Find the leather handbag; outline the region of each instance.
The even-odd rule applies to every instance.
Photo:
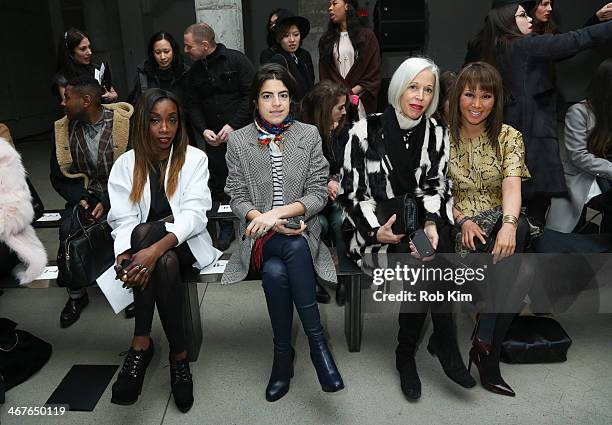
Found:
[[[407,235],[411,234],[419,228],[419,216],[418,207],[414,198],[406,194],[401,196],[395,197],[385,201],[377,202],[375,212],[377,219],[381,225],[385,224],[393,214],[396,214],[396,220],[391,227],[394,234],[403,234]]]
[[[535,316],[517,316],[513,321],[502,344],[501,355],[501,360],[506,363],[545,363],[564,362],[567,358],[567,352],[572,342],[571,338],[557,321],[551,318]]]
[[[57,263],[60,275],[57,282],[62,286],[68,286],[74,289],[89,286],[115,262],[113,243],[113,239],[111,235],[111,229],[106,220],[99,220],[92,217],[85,217],[85,210],[78,205],[73,208],[71,217],[62,224],[69,229],[63,229],[64,236],[60,238],[60,249],[58,253]]]

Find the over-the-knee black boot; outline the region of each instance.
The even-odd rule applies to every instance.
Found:
[[[400,313],[398,319],[399,324],[398,339],[398,345],[396,349],[396,367],[400,374],[400,381],[402,391],[407,398],[414,400],[420,398],[421,392],[421,382],[417,370],[415,360],[415,355],[418,341],[424,321],[426,317],[426,313]]]
[[[452,313],[432,313],[432,319],[434,330],[429,340],[427,348],[430,353],[438,358],[446,375],[453,381],[465,388],[473,388],[477,383],[469,373],[463,361],[457,344],[456,331],[453,321]]]
[[[335,392],[344,388],[344,383],[335,363],[326,341],[321,323],[317,303],[308,307],[298,308],[298,313],[302,322],[304,330],[309,339],[310,355],[323,391],[328,392]]]
[[[287,282],[288,276],[285,265],[277,258],[273,258],[264,263],[262,274],[262,286],[263,286],[274,335],[274,358],[270,378],[266,388],[265,396],[267,401],[272,402],[280,399],[289,391],[291,379],[293,375],[293,363],[295,352],[291,345],[291,332],[293,313],[293,303],[289,287]]]

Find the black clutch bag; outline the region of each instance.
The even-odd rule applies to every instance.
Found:
[[[58,253],[57,263],[60,275],[57,282],[73,288],[89,286],[115,262],[113,240],[110,227],[105,220],[98,220],[92,217],[86,221],[84,214],[84,209],[77,205],[72,212],[68,234],[60,239],[60,249]]]
[[[408,235],[413,233],[419,226],[418,207],[414,198],[407,195],[395,197],[385,201],[377,202],[375,213],[378,220],[381,225],[385,224],[393,214],[396,214],[396,220],[392,226],[392,230],[395,235],[404,234]]]
[[[552,318],[533,316],[517,316],[513,321],[502,344],[501,360],[507,363],[545,363],[564,362],[572,340],[558,322]]]

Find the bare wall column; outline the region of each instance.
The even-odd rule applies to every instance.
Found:
[[[242,0],[195,0],[196,16],[197,22],[204,22],[212,26],[216,34],[216,41],[221,42],[229,48],[235,49],[244,52],[244,40],[242,10]]]

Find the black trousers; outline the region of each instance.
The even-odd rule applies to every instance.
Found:
[[[134,288],[134,302],[136,311],[134,336],[146,336],[150,334],[154,311],[156,305],[172,353],[179,353],[186,350],[186,337],[183,323],[184,295],[185,289],[181,271],[192,266],[196,260],[187,244],[183,243],[163,254],[157,262],[151,274],[149,282],[145,289]],[[133,256],[139,251],[149,247],[167,235],[164,222],[155,221],[138,225],[133,231],[131,237],[131,248]]]
[[[403,306],[398,317],[399,329],[397,338],[398,344],[396,351],[396,360],[398,368],[408,359],[413,357],[417,347],[417,344],[429,310],[431,312],[432,322],[434,329],[434,333],[448,344],[452,344],[456,345],[456,330],[453,319],[453,314],[448,313],[449,307],[441,303],[430,303],[423,303],[417,306],[422,311],[418,312],[402,312]],[[439,239],[436,253],[453,253],[453,247],[451,237],[451,227],[447,225],[438,226],[438,231]],[[394,253],[404,253],[409,256],[410,249],[407,245],[408,241],[406,237],[400,245],[390,247]],[[427,267],[438,267],[443,266],[440,262],[445,260],[434,259],[431,263],[422,263]],[[408,310],[412,311],[416,308],[412,304]],[[405,287],[406,290],[411,290],[412,288]]]
[[[227,143],[223,143],[218,146],[205,145],[205,150],[208,157],[208,164],[210,176],[208,182],[211,193],[211,197],[213,201],[217,201],[224,203],[229,201],[229,196],[225,194],[224,190],[228,174],[228,170],[226,161]]]

